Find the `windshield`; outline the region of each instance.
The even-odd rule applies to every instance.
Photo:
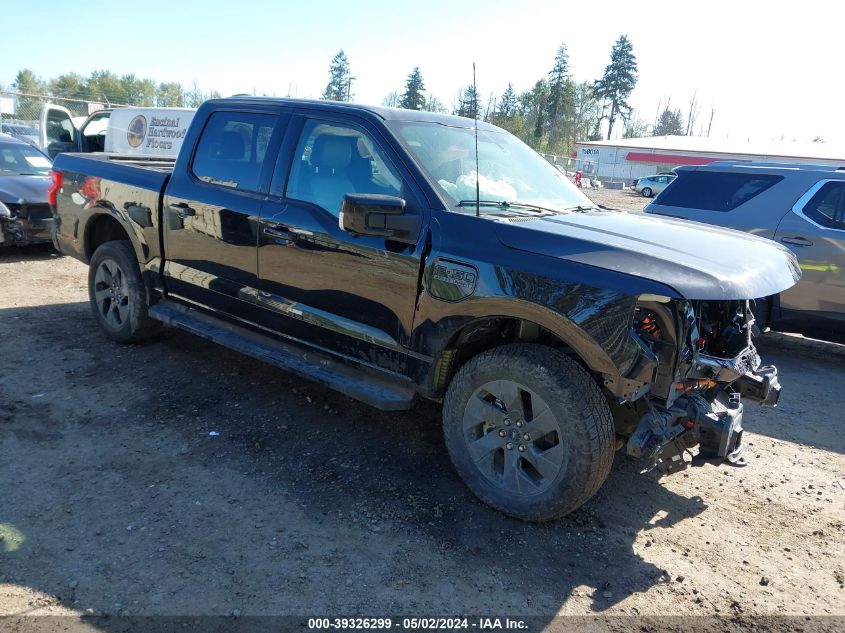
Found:
[[[482,212],[500,212],[509,206],[504,204],[498,211],[492,201],[532,205],[554,211],[563,211],[579,207],[594,208],[593,204],[560,172],[533,150],[512,135],[504,131],[478,130],[478,171],[475,160],[475,131],[471,128],[455,127],[433,122],[409,122],[391,121],[389,124],[422,168],[447,196],[454,211],[465,213],[475,213],[474,205],[467,202],[476,200],[476,180],[482,202]]]
[[[51,168],[50,160],[37,150],[23,143],[0,143],[0,176],[17,175],[48,175]]]

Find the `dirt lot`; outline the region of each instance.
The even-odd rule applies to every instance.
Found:
[[[787,630],[777,615],[845,615],[845,356],[842,347],[772,336],[760,343],[765,358],[779,365],[785,392],[776,410],[747,406],[745,425],[751,463],[745,468],[706,465],[669,477],[638,473],[638,464],[619,455],[610,479],[591,503],[553,525],[530,525],[509,519],[479,504],[453,473],[441,439],[437,407],[428,404],[406,414],[385,414],[187,334],[170,331],[154,342],[126,347],[109,342],[97,329],[87,307],[86,266],[42,247],[0,254],[0,478],[0,614],[248,615],[449,614],[536,615],[549,624],[556,614],[731,616],[740,628]]]
[[[640,194],[630,190],[621,191],[602,188],[603,189],[584,189],[582,190],[594,203],[615,209],[626,211],[642,211],[651,200],[650,198],[645,198]]]

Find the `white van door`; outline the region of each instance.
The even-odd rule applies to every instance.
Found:
[[[78,132],[73,123],[70,111],[63,107],[53,104],[46,104],[41,108],[40,119],[39,141],[41,149],[45,151],[53,158],[59,153],[78,150]]]

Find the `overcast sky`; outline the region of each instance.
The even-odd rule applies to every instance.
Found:
[[[225,95],[243,92],[318,97],[327,83],[329,60],[341,48],[347,52],[356,81],[352,87],[356,102],[379,104],[391,90],[401,91],[410,69],[419,65],[429,92],[451,107],[460,88],[472,81],[472,62],[476,61],[479,92],[486,98],[491,91],[500,95],[510,81],[520,92],[548,73],[559,44],[567,44],[573,79],[587,82],[602,76],[613,42],[623,33],[628,35],[638,60],[640,80],[630,100],[641,118],[652,123],[661,102],[686,111],[695,92],[700,109],[694,130],[705,129],[714,110],[711,136],[737,139],[810,141],[815,135],[845,148],[845,84],[841,72],[845,2],[808,0],[786,4],[756,1],[643,3],[606,1],[593,3],[429,0],[425,2],[378,1],[264,2],[245,0],[229,3],[148,0],[140,3],[43,1],[10,5],[2,10],[5,25],[0,58],[0,84],[10,86],[18,69],[28,67],[46,79],[71,71],[86,75],[97,68],[190,85],[195,82],[205,91],[216,89]]]

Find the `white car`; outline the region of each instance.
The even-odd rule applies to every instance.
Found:
[[[39,139],[39,130],[27,123],[15,122],[14,121],[9,123],[2,123],[2,133],[8,134],[32,145],[38,145]]]
[[[670,183],[677,177],[674,175],[662,174],[647,176],[633,181],[633,189],[645,197],[649,198],[659,193]]]

